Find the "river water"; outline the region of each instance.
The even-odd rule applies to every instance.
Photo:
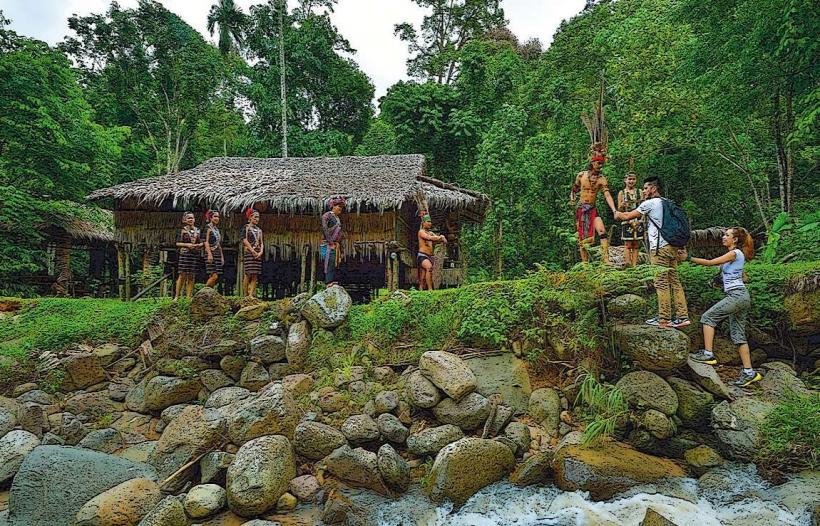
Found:
[[[497,483],[484,489],[472,497],[461,509],[453,512],[452,505],[434,506],[417,489],[399,499],[390,501],[363,494],[355,498],[370,509],[375,523],[382,526],[638,526],[643,519],[647,508],[651,508],[673,521],[678,526],[811,526],[811,507],[820,503],[820,479],[812,479],[780,487],[771,487],[758,477],[753,466],[731,465],[724,469],[717,470],[700,479],[679,479],[665,484],[640,486],[604,502],[593,502],[585,492],[564,492],[553,486],[516,487],[506,482]]]

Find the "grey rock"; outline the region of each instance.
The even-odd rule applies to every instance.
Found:
[[[439,452],[431,470],[430,497],[434,502],[451,501],[458,506],[462,504],[480,489],[507,476],[515,466],[515,459],[509,447],[497,441],[477,438],[467,437],[448,445]]]
[[[396,492],[403,493],[409,488],[411,481],[409,464],[388,444],[384,444],[378,450],[377,457],[379,472],[387,485],[390,489]]]
[[[17,401],[22,404],[30,402],[45,406],[52,405],[56,403],[55,397],[39,389],[35,389],[26,392],[17,397]]]
[[[301,421],[297,426],[294,432],[294,450],[300,455],[309,459],[315,460],[319,460],[325,457],[341,446],[348,444],[344,434],[334,427],[319,422],[305,421]]]
[[[475,390],[477,386],[476,377],[470,368],[460,357],[445,351],[428,351],[423,354],[419,361],[419,369],[424,376],[451,398],[457,401]]]
[[[552,477],[552,469],[553,453],[550,451],[543,451],[530,456],[521,464],[517,467],[510,477],[510,481],[519,486],[527,486],[535,484],[546,484]]]
[[[122,409],[122,406],[111,400],[108,396],[106,392],[95,392],[93,393],[82,393],[74,395],[67,399],[64,405],[65,411],[72,413],[78,416],[85,416],[91,419],[96,419],[115,412]],[[129,402],[126,401],[126,407]],[[140,412],[146,412],[145,410]]]
[[[239,381],[242,371],[248,361],[242,356],[228,355],[221,358],[220,363],[220,368],[231,378],[235,381]]]
[[[76,445],[88,434],[89,430],[85,424],[81,420],[71,413],[63,413],[61,417],[60,425],[53,430],[55,434],[61,437],[67,445]]]
[[[336,449],[323,460],[329,473],[351,485],[370,489],[383,494],[387,494],[388,490],[379,472],[378,459],[376,454],[361,448],[352,449],[346,445]]]
[[[41,438],[43,433],[48,430],[48,425],[46,417],[44,413],[42,405],[31,402],[27,402],[20,405],[17,415],[17,421],[19,426],[23,429]]]
[[[674,425],[671,421],[665,414],[653,409],[649,409],[644,413],[642,425],[650,434],[659,439],[666,439],[670,437],[674,434]]]
[[[368,415],[361,414],[351,416],[345,420],[341,428],[342,432],[349,441],[354,445],[367,443],[379,439],[379,428],[376,422]]]
[[[166,408],[173,405],[189,402],[196,399],[202,385],[198,378],[194,379],[186,379],[177,377],[165,376],[156,376],[147,382],[145,386],[145,408],[149,411],[161,411]]]
[[[182,501],[177,497],[173,496],[169,496],[164,499],[151,511],[141,520],[138,526],[187,526],[187,519]]]
[[[725,399],[732,399],[730,391],[717,374],[713,367],[703,363],[688,359],[687,364],[689,371],[695,382],[707,391],[718,397]]]
[[[200,379],[203,385],[210,393],[224,387],[232,386],[234,382],[233,379],[220,369],[208,369],[200,372]]]
[[[758,384],[763,398],[772,401],[777,402],[785,396],[789,392],[806,395],[810,393],[803,382],[794,375],[793,371],[787,371],[780,369],[769,369],[763,378]]]
[[[474,392],[466,395],[457,402],[451,398],[447,398],[441,401],[433,410],[434,415],[439,422],[443,424],[453,424],[466,431],[471,431],[483,425],[490,413],[490,404],[488,400],[480,394]]]
[[[311,326],[319,328],[328,329],[337,327],[343,323],[347,318],[350,309],[352,305],[352,301],[349,295],[343,287],[339,286],[330,287],[312,296],[302,307],[300,312],[304,318],[310,322]]]
[[[274,507],[279,499],[286,491],[290,482],[296,475],[296,467],[291,445],[287,438],[281,435],[267,435],[249,441],[240,448],[227,472],[227,499],[230,509],[239,516],[250,517],[262,514]]]
[[[670,371],[680,368],[686,363],[688,355],[690,342],[688,336],[681,331],[664,329],[643,324],[615,325],[612,330],[614,340],[621,351],[628,356],[642,369],[652,371]]]
[[[299,501],[306,502],[310,502],[314,500],[321,488],[318,479],[312,475],[303,475],[293,479],[290,483],[288,491],[296,497]]]
[[[179,416],[190,404],[177,404],[166,408],[161,412],[160,417],[163,422],[167,424],[171,422]]]
[[[249,440],[265,435],[283,435],[291,439],[294,435],[294,429],[298,422],[299,411],[293,398],[280,382],[275,382],[268,385],[255,396],[246,399],[230,407],[230,411],[225,411],[228,419],[228,433],[232,442],[238,445],[243,444]]]
[[[287,363],[272,363],[268,368],[268,372],[270,376],[271,381],[276,381],[281,380],[290,373],[291,366]]]
[[[394,414],[384,413],[378,416],[377,421],[378,428],[381,436],[391,442],[398,444],[403,444],[409,435],[409,431]]]
[[[636,371],[625,374],[616,384],[616,388],[620,390],[628,404],[639,409],[655,409],[667,415],[673,415],[677,411],[678,405],[677,395],[668,383],[659,376],[649,371]]]
[[[551,436],[558,437],[558,428],[560,420],[561,407],[560,396],[554,389],[548,387],[534,390],[531,395],[528,406],[528,412],[533,419],[544,427]]]
[[[250,361],[246,365],[241,374],[239,382],[240,386],[251,391],[257,391],[266,385],[270,382],[270,376],[268,372],[262,364],[256,362]]]
[[[90,449],[106,453],[112,453],[123,446],[123,439],[121,435],[117,430],[109,428],[94,430],[88,433],[78,444],[79,447]]]
[[[202,483],[212,483],[224,486],[226,473],[227,469],[234,459],[236,455],[221,451],[216,451],[206,454],[200,461],[200,478]]]
[[[40,440],[36,435],[24,430],[14,430],[4,435],[0,440],[0,485],[4,484],[15,476],[24,460],[36,447],[40,445]]]
[[[205,408],[220,408],[229,406],[250,398],[254,395],[252,392],[242,387],[234,386],[229,386],[218,389],[210,394],[205,404]]]
[[[110,382],[108,386],[108,396],[113,400],[119,402],[125,402],[128,393],[135,385],[134,381],[128,378],[120,378],[115,381]]]
[[[16,425],[17,421],[16,417],[16,413],[17,412],[13,413],[3,408],[0,408],[0,437],[4,436],[7,433],[13,429]]]
[[[518,454],[522,454],[530,449],[531,435],[530,429],[527,425],[521,422],[512,422],[504,429],[504,435],[514,441],[518,447]]]
[[[492,410],[490,415],[485,423],[482,435],[483,438],[489,438],[497,436],[507,425],[513,416],[515,409],[511,407],[503,405],[495,405],[495,411]]]
[[[145,404],[145,388],[147,381],[143,380],[132,387],[128,392],[126,396],[125,403],[126,408],[135,412],[145,413],[148,411]]]
[[[215,484],[203,484],[192,487],[185,497],[183,506],[186,513],[191,519],[199,519],[211,516],[221,510],[226,504],[227,498],[225,489]]]
[[[10,523],[16,526],[63,525],[73,524],[75,517],[84,504],[94,497],[128,480],[136,478],[146,478],[157,481],[156,472],[149,466],[92,450],[60,446],[41,446],[36,448],[25,458],[10,489]],[[43,495],[49,496],[44,502]]]
[[[391,367],[387,366],[381,366],[377,367],[374,367],[372,371],[373,378],[378,382],[384,385],[388,385],[394,382],[396,378],[396,373]]]
[[[249,343],[249,348],[250,356],[266,365],[278,362],[282,362],[286,360],[286,341],[279,335],[261,335],[252,339]]]
[[[761,429],[766,417],[774,409],[774,405],[769,402],[750,397],[743,397],[730,403],[725,401],[718,404],[712,409],[712,429],[719,440],[722,452],[730,458],[749,462],[759,450],[762,436]]]
[[[672,377],[667,380],[670,385],[677,395],[678,401],[678,408],[676,414],[681,420],[683,426],[695,429],[700,429],[708,426],[712,408],[715,402],[712,394],[701,389],[696,385],[688,381],[678,378]]]
[[[374,408],[377,414],[390,413],[394,411],[398,407],[399,401],[399,397],[397,391],[383,391],[378,393],[374,400]]]
[[[68,378],[73,386],[78,389],[82,389],[95,384],[102,382],[106,379],[105,371],[100,363],[98,357],[92,352],[84,353],[71,354],[61,361],[61,365],[65,369]]]
[[[624,294],[614,298],[608,302],[607,307],[608,314],[615,318],[625,320],[641,320],[646,313],[647,307],[647,302],[643,297],[633,294]]]
[[[434,455],[447,445],[456,441],[464,437],[464,434],[460,428],[451,424],[447,424],[440,426],[426,429],[416,434],[410,435],[407,439],[407,446],[411,453],[419,457]]]
[[[304,365],[305,359],[310,346],[310,334],[307,322],[303,321],[292,324],[289,328],[286,351],[287,362],[292,366],[296,367],[300,367]]]
[[[61,437],[52,432],[48,432],[44,434],[44,435],[41,441],[41,445],[66,445],[66,441]]]

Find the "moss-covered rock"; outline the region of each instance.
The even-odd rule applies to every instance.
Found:
[[[628,356],[642,369],[652,371],[671,371],[679,368],[686,363],[690,345],[689,338],[680,331],[664,329],[643,324],[632,324],[628,325],[617,325],[612,328],[612,334],[619,349]]]
[[[646,315],[647,309],[647,303],[644,298],[635,294],[624,294],[611,299],[607,305],[607,311],[613,318],[624,320],[641,320]]]
[[[429,488],[430,498],[436,502],[448,500],[459,506],[482,488],[503,478],[512,471],[515,465],[515,459],[510,448],[502,443],[492,440],[468,437],[448,445],[439,452],[433,465],[430,478]]]
[[[665,478],[684,477],[685,473],[678,465],[668,460],[656,457],[627,448],[616,443],[605,442],[594,448],[583,448],[579,446],[565,446],[556,453],[554,462],[556,486],[566,491],[589,491],[592,498],[596,500],[605,500],[638,484],[653,482]]]

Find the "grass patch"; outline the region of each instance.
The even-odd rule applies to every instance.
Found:
[[[0,356],[24,358],[36,351],[58,351],[80,343],[95,344],[109,342],[130,346],[138,344],[152,317],[164,306],[169,304],[169,300],[137,302],[124,302],[114,299],[76,299],[43,298],[34,300],[24,300],[22,308],[17,316],[0,318]]]
[[[582,437],[581,446],[585,447],[598,442],[606,437],[612,437],[615,433],[619,420],[628,415],[628,405],[619,389],[614,386],[600,383],[593,374],[586,372],[579,377],[580,385],[575,406],[579,417],[587,424]]]
[[[814,470],[820,468],[820,393],[814,392],[803,394],[788,392],[777,404],[772,412],[767,416],[762,428],[763,441],[758,460],[762,464],[788,472],[799,471],[805,469]]]

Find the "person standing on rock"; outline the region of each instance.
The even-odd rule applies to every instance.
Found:
[[[260,213],[256,210],[252,208],[248,208],[245,213],[248,222],[244,230],[243,241],[242,241],[244,249],[243,258],[244,271],[243,284],[247,296],[255,298],[258,276],[261,275],[264,250],[263,233],[258,224],[260,220]]]
[[[723,255],[713,259],[706,259],[689,256],[684,249],[681,253],[685,260],[695,264],[710,266],[720,265],[720,276],[725,297],[704,313],[701,317],[704,342],[704,348],[690,355],[690,359],[711,365],[718,364],[713,352],[715,329],[721,321],[728,319],[731,340],[737,345],[743,366],[738,379],[733,385],[744,387],[762,379],[761,375],[753,369],[749,347],[745,332],[745,327],[751,304],[750,296],[744,281],[744,264],[754,257],[754,243],[752,237],[744,228],[734,227],[727,230],[722,237],[722,243],[729,251]]]
[[[208,210],[205,215],[206,223],[206,231],[204,243],[206,266],[206,270],[209,277],[206,283],[207,287],[214,287],[218,281],[220,276],[223,272],[224,260],[224,256],[222,248],[222,237],[218,227],[220,220],[220,213],[216,210]]]
[[[658,274],[655,279],[655,286],[658,298],[658,316],[647,321],[645,323],[663,328],[673,327],[678,328],[690,325],[685,294],[676,269],[679,261],[678,249],[670,244],[662,235],[664,216],[664,206],[668,206],[661,195],[661,181],[656,177],[650,177],[645,180],[643,188],[643,200],[635,210],[627,212],[615,212],[615,220],[626,221],[639,218],[646,214],[649,220],[648,229],[649,250],[651,264],[669,269]],[[677,317],[672,318],[672,309],[673,305]]]
[[[611,210],[615,212],[615,205],[609,189],[607,179],[600,173],[607,157],[601,151],[593,150],[588,170],[579,172],[570,193],[570,203],[574,205],[579,194],[580,196],[579,203],[576,209],[576,224],[581,258],[584,263],[589,261],[588,247],[594,242],[594,236],[597,231],[601,243],[602,257],[603,263],[609,265],[609,242],[606,228],[602,219],[599,215],[596,205],[598,193],[603,192],[605,199]]]
[[[337,268],[341,261],[342,254],[341,249],[341,243],[343,236],[342,225],[340,217],[346,205],[346,200],[342,197],[336,197],[329,201],[330,210],[323,214],[321,220],[321,227],[323,235],[323,241],[320,247],[320,251],[324,265],[325,281],[327,287],[337,285],[336,274]]]
[[[433,271],[435,263],[435,259],[433,255],[435,243],[447,243],[447,238],[443,235],[436,235],[431,231],[432,223],[429,212],[422,212],[421,225],[418,236],[419,249],[417,255],[417,264],[418,272],[419,290],[425,290],[425,285],[428,290],[433,290]]]
[[[624,245],[624,258],[627,266],[634,267],[637,265],[639,252],[639,243],[643,239],[644,229],[643,221],[640,219],[632,219],[621,223],[621,239]],[[636,187],[637,176],[631,168],[624,178],[625,188],[619,192],[617,198],[618,210],[622,212],[628,212],[636,209],[641,200],[639,195],[639,191]]]
[[[186,297],[191,298],[193,295],[193,290],[198,260],[198,252],[195,250],[203,245],[200,241],[200,230],[194,225],[195,221],[194,213],[187,211],[183,213],[182,220],[183,225],[177,237],[176,245],[178,249],[178,275],[176,286],[174,301],[177,301],[181,297],[184,287]]]

